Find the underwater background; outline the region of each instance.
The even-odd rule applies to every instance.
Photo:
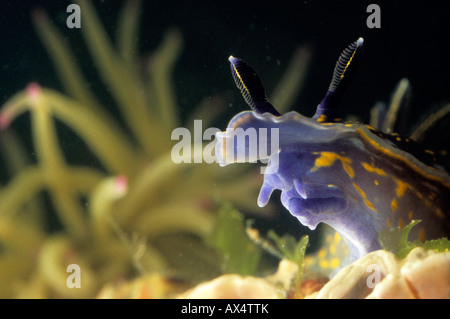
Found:
[[[175,127],[192,127],[194,119],[204,119],[209,125],[223,130],[233,115],[247,108],[234,84],[227,59],[231,54],[247,61],[258,71],[267,91],[285,108],[311,117],[326,92],[337,57],[347,45],[361,36],[365,40],[364,54],[359,71],[342,101],[343,114],[355,116],[362,123],[370,123],[370,109],[379,101],[388,104],[397,82],[406,77],[411,86],[410,114],[405,115],[405,133],[410,133],[424,117],[450,101],[450,1],[300,1],[294,2],[182,1],[72,1],[81,5],[81,29],[66,27],[68,1],[3,1],[0,5],[1,52],[0,102],[4,109],[11,109],[13,121],[3,128],[0,161],[0,218],[4,220],[0,234],[0,297],[94,297],[105,284],[120,278],[133,278],[144,273],[158,273],[184,281],[198,282],[230,271],[246,273],[263,272],[275,265],[272,257],[249,253],[253,247],[235,253],[250,256],[245,267],[222,263],[228,253],[237,250],[210,234],[232,233],[234,222],[245,228],[244,218],[257,220],[253,225],[264,235],[270,229],[280,235],[291,234],[297,238],[306,233],[312,235],[311,244],[318,240],[277,202],[262,211],[255,203],[262,178],[256,167],[221,168],[216,164],[168,165],[173,144],[169,134]],[[65,278],[68,252],[79,257],[91,279],[97,276],[97,283],[80,292],[66,289],[66,282],[56,283],[45,267]],[[57,101],[81,109],[77,116],[67,110],[54,110],[55,122],[29,107],[15,107],[41,89],[51,105]],[[450,133],[443,124],[424,142],[428,148],[449,148]],[[366,8],[372,2],[381,7],[381,28],[368,29]],[[71,56],[67,62],[59,58],[48,25],[50,21]],[[42,183],[35,179],[36,188],[23,192],[20,185],[31,185],[23,172],[36,166],[42,172]],[[79,168],[89,168],[79,188],[74,180]],[[78,79],[71,79],[72,69],[61,71],[65,62],[84,75]],[[61,164],[63,174],[52,180],[52,163]],[[100,24],[85,16],[89,3]],[[126,183],[127,194],[116,194],[117,183]],[[7,131],[13,131],[13,136],[4,137]],[[223,213],[236,209],[236,215]],[[268,266],[257,266],[262,259]],[[97,214],[92,207],[104,209]],[[103,132],[103,140],[95,140]]]
[[[375,100],[388,100],[393,88],[401,77],[409,78],[414,88],[413,111],[423,112],[427,108],[441,102],[447,97],[448,80],[445,75],[449,68],[448,54],[450,37],[448,33],[450,4],[446,1],[430,1],[425,4],[419,1],[403,2],[378,1],[382,12],[380,29],[369,29],[366,24],[368,1],[351,2],[322,1],[270,2],[256,5],[251,2],[230,2],[186,1],[175,4],[169,1],[142,1],[141,20],[139,24],[139,51],[142,55],[156,48],[163,34],[168,28],[177,27],[183,33],[184,43],[183,52],[174,70],[180,105],[184,108],[192,108],[192,104],[204,96],[228,90],[241,103],[229,74],[227,58],[231,54],[252,62],[266,84],[268,91],[273,88],[296,48],[303,43],[311,46],[313,57],[305,87],[293,104],[304,113],[313,113],[325,90],[338,55],[346,45],[361,36],[366,40],[366,50],[359,77],[352,85],[352,92],[347,94],[345,106],[349,113],[363,114],[368,120],[368,112],[362,112],[362,105],[372,105]],[[84,52],[80,32],[64,27],[67,16],[66,9],[71,1],[21,1],[17,3],[6,1],[1,4],[3,46],[1,54],[3,64],[2,91],[13,92],[23,88],[23,80],[38,80],[45,85],[59,85],[50,67],[50,60],[33,28],[31,14],[34,9],[42,7],[59,27],[64,36],[78,44],[74,49],[78,59],[87,64],[89,70],[88,57]],[[106,30],[113,35],[122,1],[94,1]],[[232,109],[229,114],[234,114],[236,110]],[[90,76],[95,76],[93,69]]]

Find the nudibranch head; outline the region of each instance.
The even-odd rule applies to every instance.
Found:
[[[338,119],[338,103],[355,70],[363,40],[360,38],[348,47],[338,60],[328,92],[318,107],[314,118],[308,118],[296,112],[280,115],[268,101],[256,73],[242,60],[230,56],[233,76],[246,101],[254,111],[241,112],[231,120],[226,132],[217,134],[216,155],[222,159],[222,164],[229,164],[237,160],[226,161],[241,156],[240,160],[268,160],[263,183],[258,199],[259,206],[266,206],[274,189],[281,190],[281,202],[302,224],[314,230],[319,223],[325,223],[333,227],[346,241],[353,260],[379,248],[378,235],[381,230],[394,226],[401,227],[416,219],[422,220],[420,227],[412,231],[412,237],[422,240],[445,236],[449,233],[450,199],[450,175],[419,155],[424,153],[412,151],[417,146],[411,141],[387,134],[362,124],[341,123]],[[278,146],[269,153],[260,152],[264,143]],[[245,136],[251,129],[256,138],[239,138],[235,133],[240,130]],[[241,154],[253,154],[252,158]]]

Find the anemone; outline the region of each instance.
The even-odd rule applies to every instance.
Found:
[[[169,29],[142,72],[138,69],[139,60],[137,42],[140,8],[138,1],[126,1],[118,21],[114,43],[106,33],[90,1],[78,0],[83,16],[82,37],[96,70],[119,112],[119,118],[113,115],[88,86],[73,50],[42,9],[32,13],[36,29],[56,69],[64,93],[32,83],[5,102],[0,112],[2,154],[10,175],[0,190],[0,297],[93,297],[107,283],[150,273],[154,273],[173,278],[196,279],[215,276],[220,273],[215,251],[205,244],[205,239],[212,231],[218,207],[214,199],[219,198],[245,210],[253,210],[261,176],[255,171],[246,167],[221,168],[205,164],[175,164],[169,156],[173,143],[169,136],[173,129],[183,124],[172,77],[175,64],[182,51],[183,37],[178,29]],[[290,104],[300,88],[309,60],[309,50],[304,47],[296,52],[273,97],[281,109]],[[70,142],[64,141],[60,131],[61,124],[76,134],[93,154],[92,164],[74,162],[69,155]],[[28,112],[31,122],[32,150],[27,149],[14,134],[15,119]],[[226,103],[222,97],[207,97],[192,114],[207,114],[203,124],[212,124],[221,106]],[[79,290],[67,287],[68,267],[72,264],[80,265],[82,286]],[[61,226],[57,231],[48,231],[50,205]],[[29,159],[30,152],[35,158]]]

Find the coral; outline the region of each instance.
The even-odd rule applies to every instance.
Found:
[[[262,278],[252,277],[244,277],[232,274],[228,274],[219,277],[209,282],[203,283],[192,289],[180,295],[179,298],[188,299],[203,299],[207,298],[214,299],[260,299],[264,298],[273,299],[280,298],[281,295],[277,288]]]
[[[343,268],[329,281],[325,278],[313,278],[303,281],[299,296],[309,299],[313,298],[322,299],[343,299],[347,298],[356,299],[366,298],[371,299],[450,299],[450,253],[426,250],[420,246],[412,250],[406,258],[399,258],[389,251],[379,250],[372,252],[351,264]],[[279,264],[278,271],[273,275],[264,278],[251,276],[225,275],[203,283],[178,295],[178,298],[246,298],[261,298],[265,299],[278,298],[299,298],[293,295],[292,290],[298,268],[294,262],[284,259]]]
[[[316,298],[376,298],[388,299],[397,298],[403,299],[422,298],[439,298],[446,299],[450,298],[450,252],[439,253],[419,247],[412,250],[405,259],[400,259],[390,252],[383,250],[374,251],[352,264],[345,267],[314,296]]]
[[[39,10],[33,14],[36,29],[53,62],[65,93],[32,83],[9,99],[1,108],[0,116],[1,142],[10,177],[0,190],[0,297],[94,297],[104,287],[114,287],[118,281],[147,275],[190,279],[194,282],[222,274],[216,251],[205,243],[205,238],[210,235],[216,218],[217,206],[215,198],[233,203],[236,207],[251,211],[256,207],[254,200],[261,177],[257,171],[243,167],[220,169],[217,165],[197,164],[175,164],[169,155],[173,144],[169,137],[173,129],[183,124],[172,78],[174,66],[182,50],[183,39],[180,30],[169,29],[142,71],[138,68],[139,61],[136,41],[140,9],[138,1],[126,1],[116,30],[117,40],[114,44],[104,30],[89,0],[78,0],[83,12],[82,36],[96,69],[120,114],[118,120],[88,86],[74,52],[43,11]],[[303,48],[296,52],[281,83],[291,84],[276,89],[273,98],[282,107],[288,105],[299,91],[309,60],[309,49]],[[61,136],[61,126],[76,134],[92,153],[92,164],[78,163],[68,155],[72,144]],[[222,96],[204,99],[190,117],[206,114],[202,125],[211,125],[226,103]],[[25,113],[30,114],[33,151],[26,149],[14,134],[15,119]],[[79,265],[81,270],[81,289],[68,288],[66,280],[70,274],[66,266],[71,264]],[[49,199],[61,228],[49,233],[47,225],[55,219],[42,196],[44,192]],[[154,292],[153,297],[163,296]]]

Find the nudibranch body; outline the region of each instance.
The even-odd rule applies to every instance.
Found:
[[[266,205],[274,189],[281,190],[281,202],[302,224],[314,230],[319,223],[326,223],[332,227],[346,240],[352,260],[379,248],[378,235],[381,230],[391,227],[401,227],[413,220],[421,220],[420,224],[411,231],[410,239],[429,239],[447,236],[449,232],[450,200],[450,176],[434,162],[434,154],[418,147],[413,141],[384,133],[366,125],[339,122],[338,105],[344,90],[355,70],[363,42],[361,37],[344,51],[336,65],[332,82],[324,99],[319,105],[313,118],[308,118],[296,112],[280,115],[266,98],[262,85],[253,69],[240,59],[230,57],[233,76],[245,99],[253,110],[240,113],[231,120],[226,132],[217,134],[216,155],[223,165],[229,164],[240,155],[252,152],[249,140],[236,138],[236,129],[254,129],[258,132],[271,132],[276,129],[277,135],[257,135],[257,147],[273,138],[278,138],[278,151],[268,155],[269,160],[258,200],[260,206]]]

